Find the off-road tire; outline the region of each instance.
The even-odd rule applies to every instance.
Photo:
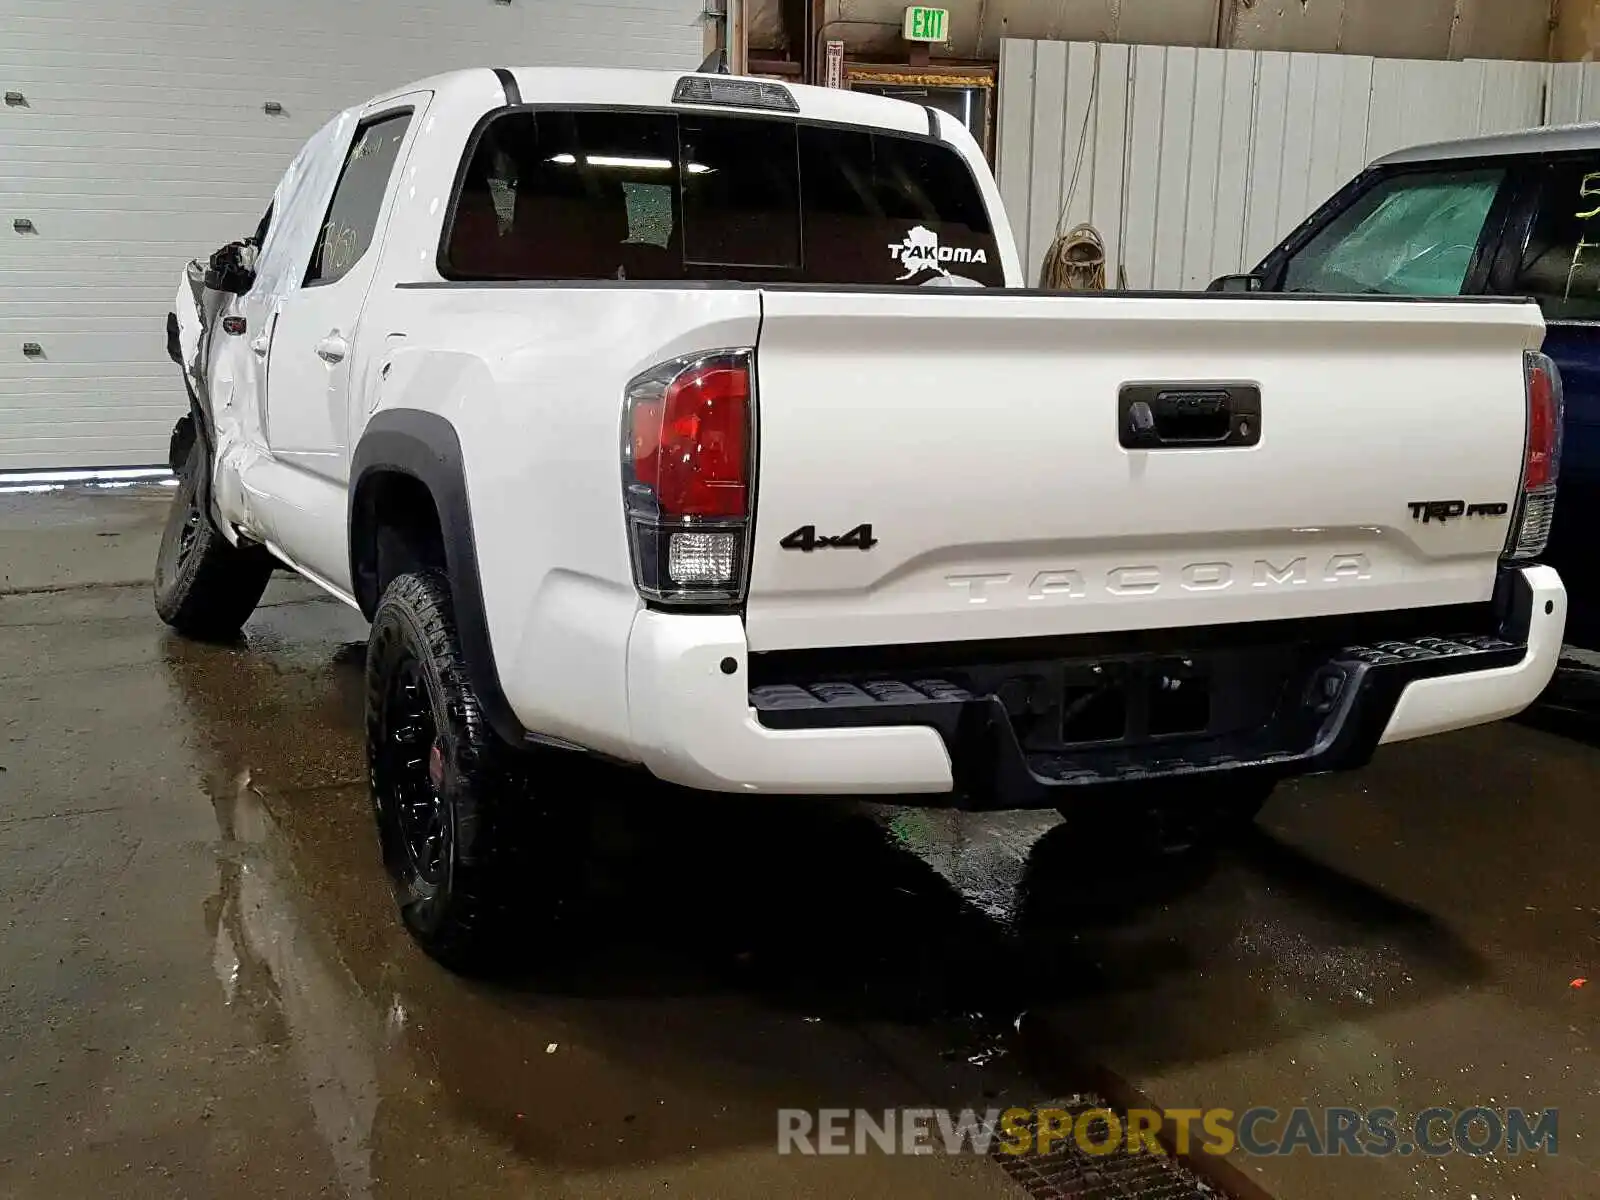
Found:
[[[257,606],[276,564],[269,552],[259,547],[239,547],[230,543],[216,527],[199,499],[199,474],[206,468],[204,447],[196,438],[181,469],[158,553],[154,575],[154,596],[156,611],[164,622],[186,636],[208,640],[234,639]]]
[[[535,795],[534,778],[553,785],[561,765],[507,744],[492,731],[465,669],[448,582],[436,572],[400,575],[386,588],[372,622],[366,664],[366,712],[369,777],[384,863],[406,929],[428,955],[455,972],[472,975],[499,974],[522,964],[524,952],[555,938],[571,875],[561,864],[579,856]]]

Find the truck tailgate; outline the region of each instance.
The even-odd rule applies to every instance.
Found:
[[[754,545],[746,620],[752,650],[1010,638],[1246,622],[1486,601],[1515,511],[1525,437],[1524,350],[1539,348],[1543,319],[1531,303],[1364,299],[1003,295],[956,291],[876,292],[765,291],[757,363],[759,435]],[[1141,448],[1128,430],[1138,399],[1154,407],[1163,444]],[[1459,499],[1472,514],[1442,521],[1413,506]],[[1232,406],[1234,444],[1193,443],[1215,435],[1211,422]]]

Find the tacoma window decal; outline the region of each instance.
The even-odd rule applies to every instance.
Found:
[[[982,286],[978,281],[952,275],[943,264],[947,262],[985,264],[989,261],[983,248],[941,246],[938,233],[918,224],[910,229],[901,241],[887,244],[890,255],[905,271],[895,282],[904,282],[925,271],[934,271],[944,278],[973,286]]]

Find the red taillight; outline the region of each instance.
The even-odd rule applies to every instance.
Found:
[[[731,349],[665,363],[631,380],[625,394],[622,483],[636,586],[644,599],[665,604],[730,604],[742,599],[747,581],[754,436],[753,352]]]
[[[1524,491],[1530,491],[1546,487],[1555,481],[1560,443],[1560,410],[1557,380],[1553,364],[1541,354],[1529,357],[1526,377],[1528,406],[1526,456],[1523,483]]]
[[[635,399],[632,408],[632,455],[634,479],[652,489],[663,513],[675,516],[738,518],[747,514],[750,380],[744,361],[719,359],[691,367],[668,383],[659,397]]]
[[[1526,434],[1522,487],[1516,516],[1509,533],[1505,556],[1516,561],[1534,560],[1546,550],[1554,520],[1563,436],[1563,389],[1559,371],[1550,357],[1538,352],[1525,353]]]

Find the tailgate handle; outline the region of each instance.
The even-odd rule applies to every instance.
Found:
[[[1252,384],[1162,384],[1124,384],[1119,393],[1119,439],[1122,446],[1131,449],[1185,448],[1190,449],[1254,446],[1260,439],[1261,401],[1259,388]]]

